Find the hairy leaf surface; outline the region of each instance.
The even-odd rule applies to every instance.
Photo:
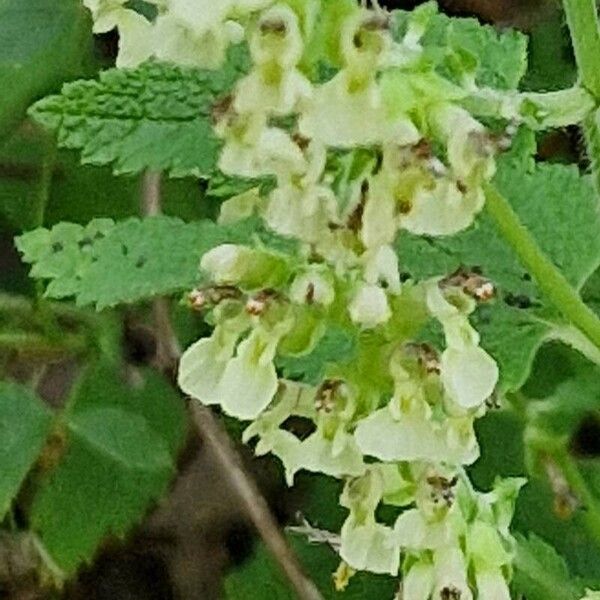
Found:
[[[253,228],[250,222],[234,227],[221,227],[209,221],[186,223],[176,218],[161,216],[142,220],[131,219],[116,223],[107,219],[97,219],[84,226],[62,222],[51,229],[37,229],[18,238],[17,245],[25,261],[33,264],[30,276],[50,281],[45,295],[52,298],[63,298],[75,296],[79,305],[94,304],[100,309],[121,303],[137,301],[159,295],[190,289],[198,282],[200,258],[206,251],[221,243],[248,241]]]
[[[209,177],[214,171],[221,143],[213,132],[212,115],[215,104],[229,93],[237,79],[247,67],[247,54],[243,45],[231,49],[229,60],[221,70],[212,71],[178,67],[170,64],[149,62],[133,70],[112,69],[102,72],[98,81],[79,81],[65,85],[60,95],[48,97],[34,105],[30,112],[34,119],[57,134],[59,147],[81,150],[82,163],[102,165],[112,164],[116,174],[132,174],[148,169],[167,172],[176,177],[191,175],[198,177]]]

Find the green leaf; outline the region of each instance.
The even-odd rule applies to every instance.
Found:
[[[576,600],[584,594],[584,587],[570,577],[569,570],[563,558],[557,553],[555,549],[533,533],[528,539],[521,535],[517,535],[517,548],[514,566],[515,570],[513,586],[516,591],[524,595],[529,600]]]
[[[73,415],[69,421],[69,428],[76,437],[83,441],[97,454],[126,468],[142,471],[160,471],[171,467],[171,458],[166,445],[157,433],[151,429],[143,417],[115,408],[104,409],[90,410]]]
[[[75,296],[79,305],[95,304],[98,309],[189,289],[198,282],[200,257],[206,252],[221,243],[249,241],[255,222],[245,222],[232,227],[220,227],[209,221],[186,223],[176,218],[161,216],[142,220],[130,219],[116,224],[106,219],[94,220],[84,227],[70,223],[60,223],[50,230],[38,229],[27,233],[17,239],[17,246],[26,262],[33,263],[31,277],[51,280],[45,292],[47,297],[60,298]]]
[[[433,62],[442,74],[452,77],[460,76],[474,65],[475,80],[479,85],[503,89],[516,89],[527,68],[527,37],[514,30],[499,31],[491,26],[480,24],[476,19],[450,17],[440,13],[432,16],[422,42],[427,59]],[[398,40],[404,35],[411,13],[404,11],[395,11],[395,34]]]
[[[91,24],[87,13],[79,0],[26,0],[0,0],[0,90],[0,140],[17,123],[23,118],[26,109],[32,101],[51,91],[66,79],[81,76],[84,69],[83,62],[87,61],[91,53]]]
[[[167,382],[156,375],[144,374],[142,386],[132,389],[119,380],[115,367],[102,365],[89,371],[71,399],[65,414],[67,449],[58,466],[42,481],[31,510],[31,524],[54,563],[67,575],[73,574],[82,562],[89,562],[102,541],[109,536],[123,537],[165,491],[174,472],[174,457],[184,439],[186,430],[183,403]]]
[[[23,480],[40,453],[49,431],[52,419],[50,413],[41,402],[31,391],[24,387],[16,384],[0,382],[0,521],[4,517]]]
[[[517,390],[526,380],[535,354],[542,343],[555,334],[552,326],[561,322],[554,308],[548,305],[511,248],[506,244],[489,216],[484,212],[470,229],[450,238],[425,238],[402,234],[398,242],[398,251],[402,269],[417,279],[449,274],[461,266],[469,268],[478,267],[497,285],[497,299],[479,310],[474,320],[481,333],[483,346],[500,362],[503,390]],[[553,164],[532,164],[523,156],[520,161],[510,155],[501,160],[495,183],[500,191],[511,203],[523,222],[531,231],[542,248],[576,288],[580,288],[600,263],[600,239],[596,234],[600,227],[598,200],[589,177],[580,175],[576,167]]]
[[[232,47],[228,62],[221,70],[213,71],[177,67],[170,64],[148,62],[134,70],[111,69],[101,73],[99,81],[79,81],[65,85],[60,95],[48,97],[32,107],[30,113],[35,120],[56,133],[60,147],[80,150],[83,164],[106,165],[111,164],[116,174],[137,173],[147,169],[169,172],[173,177],[192,176],[209,178],[215,170],[221,143],[213,132],[212,115],[214,105],[230,92],[238,78],[247,69],[248,57],[244,46]]]
[[[397,589],[397,580],[391,577],[375,575],[364,572],[358,573],[351,579],[347,589],[342,594],[336,591],[333,584],[332,576],[341,560],[332,549],[325,545],[310,544],[300,537],[290,536],[289,540],[293,549],[307,572],[320,590],[324,599],[363,600],[367,599],[392,598]],[[293,600],[297,597],[262,544],[251,559],[238,569],[231,572],[225,581],[225,600]]]

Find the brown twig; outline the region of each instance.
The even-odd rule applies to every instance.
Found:
[[[210,446],[215,457],[222,467],[221,471],[227,479],[229,484],[240,500],[242,507],[266,546],[294,589],[300,600],[321,600],[322,597],[315,585],[305,574],[295,554],[292,550],[271,512],[265,499],[251,477],[246,473],[238,456],[227,434],[210,410],[204,407],[195,399],[190,403],[193,421],[204,442]],[[172,373],[177,365],[181,352],[171,321],[168,302],[163,298],[156,298],[153,302],[153,311],[157,344],[157,361],[161,369]],[[142,189],[142,213],[146,216],[155,216],[161,214],[161,178],[159,173],[148,172],[143,176]]]
[[[191,405],[194,422],[203,439],[211,448],[223,468],[229,484],[238,496],[244,509],[266,546],[278,563],[301,600],[321,600],[321,595],[312,581],[305,575],[297,558],[284,537],[265,500],[254,481],[248,477],[228,436],[209,409],[194,400]]]

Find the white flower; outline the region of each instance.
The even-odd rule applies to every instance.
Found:
[[[219,404],[220,400],[217,390],[229,361],[233,355],[237,341],[242,333],[251,324],[243,313],[236,318],[230,318],[215,328],[210,338],[203,338],[194,343],[184,352],[179,364],[178,379],[178,384],[184,393],[198,399],[205,404]]]
[[[309,98],[312,92],[310,81],[295,67],[302,56],[303,44],[297,16],[290,8],[283,5],[278,5],[263,14],[250,40],[250,50],[254,63],[254,69],[237,84],[234,105],[237,112],[264,112],[268,114],[286,115],[292,112],[301,101]]]
[[[389,406],[373,412],[358,423],[355,434],[358,445],[363,453],[387,462],[421,460],[435,462],[444,462],[450,464],[470,464],[478,458],[479,451],[474,432],[466,430],[469,435],[453,436],[454,421],[447,419],[441,422],[433,421],[429,408],[421,401],[413,401],[411,409],[395,417]]]
[[[262,69],[258,68],[254,70],[239,82],[236,89],[234,105],[236,110],[241,113],[263,111],[268,114],[279,115],[287,115],[294,111],[298,104],[312,95],[312,86],[308,79],[295,69],[284,71],[271,78],[267,67]]]
[[[262,13],[249,42],[250,52],[255,65],[267,65],[275,63],[284,69],[296,66],[302,57],[303,49],[303,42],[297,15],[291,8],[283,4],[279,4]]]
[[[402,591],[402,600],[429,600],[433,590],[434,578],[434,571],[432,563],[424,560],[413,564],[403,578]]]
[[[449,348],[444,351],[441,357],[441,378],[445,389],[451,399],[460,406],[467,409],[478,407],[486,401],[492,394],[498,381],[499,373],[497,364],[487,352],[478,346],[467,346],[459,349]]]
[[[365,328],[372,328],[387,321],[391,316],[391,312],[385,291],[380,286],[363,283],[359,287],[352,299],[348,308],[350,316],[353,322],[358,324]]]
[[[278,128],[270,127],[264,127],[259,123],[249,123],[247,128],[235,128],[224,133],[225,145],[221,153],[219,161],[219,168],[226,174],[252,178],[256,178],[267,175],[276,175],[289,176],[293,174],[302,174],[306,168],[306,162],[302,151],[286,132]]]
[[[201,260],[200,267],[210,275],[211,280],[218,284],[227,284],[238,283],[243,277],[252,258],[252,251],[246,247],[233,244],[223,244],[216,247],[204,254]]]
[[[363,259],[365,265],[364,270],[364,278],[367,283],[372,284],[385,284],[387,290],[391,293],[396,294],[400,293],[401,286],[398,262],[398,258],[392,247],[388,245],[384,245],[375,249],[369,250],[364,254]]]
[[[284,466],[288,485],[292,485],[296,473],[301,470],[325,474],[336,478],[361,475],[364,471],[365,467],[361,453],[352,436],[340,429],[332,440],[325,438],[320,428],[303,441],[287,431],[279,429],[260,439],[256,452],[264,453],[268,450],[280,459]]]
[[[460,181],[467,183],[474,179],[487,180],[491,179],[495,171],[495,164],[492,147],[484,126],[471,116],[469,112],[456,105],[447,103],[441,105],[433,111],[431,117],[434,130],[443,142],[447,144],[448,159],[453,171]]]
[[[363,524],[350,517],[345,522],[341,530],[341,538],[340,557],[355,570],[367,571],[384,574],[397,575],[400,563],[400,545],[393,529],[370,520]]]
[[[289,181],[282,184],[271,193],[264,215],[265,221],[273,230],[282,235],[297,238],[307,243],[314,244],[319,243],[328,233],[328,225],[337,219],[336,210],[337,206],[335,197],[330,188],[326,186],[315,184],[310,184],[306,187]]]
[[[169,0],[166,12],[158,16],[155,22],[156,28],[156,55],[159,59],[189,66],[213,69],[219,68],[225,60],[228,47],[233,42],[240,42],[243,38],[243,30],[238,24],[228,20],[228,14],[233,8],[233,2],[229,0],[221,0],[217,3],[210,0]]]
[[[341,529],[341,540],[340,555],[343,560],[356,570],[365,570],[377,573],[387,573],[393,575],[398,573],[400,562],[400,545],[397,533],[394,529],[375,522],[375,511],[382,497],[383,491],[383,481],[377,469],[369,469],[362,477],[348,481],[339,502],[351,511]]]
[[[458,546],[442,546],[435,551],[434,556],[434,580],[435,578],[434,590],[436,597],[443,598],[447,597],[452,598],[451,592],[454,592],[456,598],[463,600],[472,600],[473,596],[467,581],[467,569],[463,553]]]
[[[478,569],[475,574],[476,585],[478,596],[478,600],[511,600],[509,588],[505,578],[500,569]]]
[[[198,340],[184,352],[179,364],[178,385],[184,393],[198,399],[205,405],[219,404],[219,398],[214,394],[225,370],[228,361],[232,356],[235,342],[225,351],[219,345],[217,340],[212,337]]]
[[[320,270],[314,269],[310,269],[296,277],[291,285],[290,292],[290,299],[299,304],[310,304],[314,303],[326,306],[330,305],[335,298],[335,294],[332,277]]]
[[[132,10],[121,10],[115,16],[115,23],[119,30],[119,52],[116,64],[118,68],[130,68],[135,67],[151,57],[154,53],[156,40],[154,30],[154,25],[147,20],[144,16]]]
[[[391,244],[395,240],[400,223],[396,203],[393,195],[389,193],[387,187],[381,184],[383,177],[376,177],[371,180],[371,184],[362,216],[361,239],[365,246],[369,249]]]
[[[328,146],[346,148],[382,143],[388,140],[393,140],[400,145],[415,144],[420,138],[419,132],[409,119],[405,117],[390,121],[383,110],[381,95],[376,80],[354,89],[351,75],[345,71],[341,71],[333,79],[314,90],[313,98],[301,115],[298,126],[302,135],[310,139],[316,140]]]
[[[258,188],[254,188],[248,191],[230,198],[221,205],[218,221],[219,225],[229,225],[244,219],[251,217],[255,210],[261,202],[261,198]]]
[[[274,350],[268,340],[259,330],[255,330],[246,340],[239,344],[235,357],[228,362],[215,392],[215,396],[226,414],[243,420],[256,418],[270,403],[276,393],[278,385],[277,373],[273,364],[273,354]]]
[[[442,236],[455,234],[467,228],[472,224],[475,217],[481,210],[484,204],[484,194],[480,188],[469,189],[465,192],[459,190],[457,182],[444,178],[435,183],[434,188],[422,187],[417,190],[411,201],[410,210],[401,216],[400,221],[401,227],[417,235],[423,235]]]

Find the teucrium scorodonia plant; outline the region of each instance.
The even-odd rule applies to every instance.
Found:
[[[516,92],[516,83],[482,78],[475,60],[464,48],[431,48],[423,41],[436,30],[437,7],[430,2],[407,14],[346,0],[147,0],[144,15],[122,0],[83,0],[93,15],[96,33],[118,28],[121,40],[117,65],[128,70],[146,61],[215,71],[211,84],[218,93],[202,117],[210,119],[219,175],[244,187],[221,205],[219,224],[228,228],[251,218],[277,242],[269,245],[257,232],[242,241],[216,244],[201,257],[202,284],[191,295],[192,304],[214,327],[212,334],[193,343],[181,358],[178,380],[181,390],[205,404],[219,406],[226,415],[248,422],[243,439],[254,442],[257,455],[272,453],[282,461],[289,485],[300,470],[322,473],[345,481],[340,503],[348,512],[340,533],[339,557],[352,569],[401,577],[403,600],[509,600],[515,545],[509,526],[522,479],[498,479],[491,492],[476,491],[465,470],[480,456],[473,423],[487,414],[502,393],[498,364],[481,345],[470,315],[495,296],[495,285],[476,269],[464,268],[445,276],[420,280],[404,276],[397,240],[408,234],[428,239],[457,235],[471,226],[490,197],[490,211],[505,228],[512,217],[491,185],[500,154],[510,148],[519,128],[539,129],[573,124],[587,118],[595,103],[583,86],[547,94]],[[333,328],[355,341],[353,360],[328,360],[320,380],[307,383],[279,377],[279,361],[311,354]],[[506,236],[536,277],[544,270],[527,237]],[[559,282],[549,267],[540,286],[555,303],[568,296],[568,284]],[[576,306],[565,313],[593,342],[597,324]],[[232,51],[245,57],[234,85],[222,82]],[[310,422],[310,435],[300,438],[287,425],[291,416]],[[382,504],[403,508],[391,525],[376,518]],[[168,166],[185,174],[208,175],[169,157]],[[113,158],[132,171],[130,158],[116,151]],[[83,147],[82,141],[67,132],[65,146]],[[46,120],[57,107],[46,104]],[[88,154],[102,161],[87,144]]]

